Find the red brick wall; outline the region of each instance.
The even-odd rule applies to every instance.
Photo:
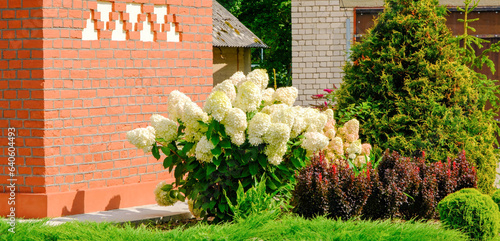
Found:
[[[180,42],[166,42],[160,27],[155,25],[156,37],[153,42],[139,41],[138,32],[130,30],[143,28],[126,23],[128,41],[111,41],[111,30],[105,30],[106,23],[96,21],[96,28],[100,29],[98,40],[82,40],[82,30],[86,25],[86,18],[96,18],[97,0],[1,0],[0,5],[0,45],[2,73],[0,111],[3,117],[0,123],[3,139],[7,137],[7,127],[17,127],[17,143],[18,193],[53,193],[70,192],[154,181],[170,177],[158,161],[127,143],[126,132],[134,128],[147,126],[150,116],[155,113],[167,114],[166,102],[168,95],[173,89],[178,89],[200,102],[206,98],[212,86],[212,4],[211,0],[105,0],[114,4],[111,19],[117,16],[126,3],[141,3],[146,22],[154,5],[168,5],[170,19],[177,22],[176,28],[180,33]],[[0,183],[6,183],[8,173],[5,143],[1,143]],[[7,192],[3,185],[0,191]],[[137,195],[152,195],[151,192]]]
[[[17,176],[19,186],[17,190],[21,192],[41,192],[45,177],[32,175],[45,173],[43,141],[44,132],[43,128],[44,122],[43,101],[44,97],[43,82],[42,18],[41,1],[33,1],[5,0],[0,2],[0,70],[1,74],[0,91],[0,130],[2,134],[0,156],[0,184],[8,183],[7,157],[8,127],[16,128],[15,146],[17,150],[16,163],[19,172]],[[7,192],[6,185],[1,185],[0,192]],[[0,206],[7,206],[3,202]]]

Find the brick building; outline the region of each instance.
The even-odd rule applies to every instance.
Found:
[[[361,37],[365,30],[372,26],[372,20],[383,8],[384,0],[292,0],[292,69],[293,85],[299,89],[299,97],[295,104],[304,105],[316,103],[310,96],[316,94],[324,94],[323,89],[333,87],[333,83],[339,88],[343,76],[342,69],[347,58],[349,46]],[[482,38],[495,42],[500,41],[500,0],[481,0],[476,12],[471,13],[471,18],[479,17],[480,21],[476,22],[472,25],[478,30],[475,34]],[[461,34],[463,27],[455,20],[460,18],[459,12],[451,12],[447,24],[455,34]],[[463,4],[463,0],[440,0],[440,4],[448,6],[451,11]],[[500,66],[500,55],[495,55],[491,58]],[[486,72],[489,77],[500,79],[498,70],[496,75]]]
[[[166,114],[167,95],[174,89],[179,89],[201,104],[212,88],[212,0],[65,0],[53,1],[31,0],[1,0],[0,5],[0,67],[1,71],[0,92],[0,129],[1,133],[0,154],[0,216],[8,215],[11,207],[15,207],[15,216],[29,218],[67,215],[154,203],[152,192],[159,180],[171,179],[171,175],[150,155],[138,150],[126,141],[126,132],[137,127],[145,127],[153,113]],[[15,151],[10,152],[8,135],[12,132]],[[15,206],[6,204],[11,196],[15,195]],[[14,158],[9,158],[10,153],[15,153]]]

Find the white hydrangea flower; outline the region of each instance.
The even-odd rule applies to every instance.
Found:
[[[329,119],[325,125],[323,131],[326,132],[329,130],[335,130],[335,126],[336,122],[334,119]]]
[[[145,128],[137,128],[133,130],[127,132],[127,137],[128,141],[139,149],[141,149],[146,153],[150,152],[152,149],[152,145],[156,142],[155,139],[155,129],[151,126],[149,126]]]
[[[212,142],[211,142],[207,139],[205,135],[200,138],[200,139],[196,146],[196,150],[195,155],[197,160],[201,162],[212,162],[213,155],[210,151],[215,148],[215,147]]]
[[[358,134],[347,134],[346,136],[345,134],[346,141],[350,143],[355,141],[358,140],[359,136]]]
[[[344,126],[346,129],[346,134],[353,134],[357,135],[359,132],[359,121],[355,119],[352,119],[348,121]]]
[[[182,114],[181,119],[187,127],[188,126],[196,126],[200,123],[197,122],[200,121],[207,122],[209,118],[208,116],[196,103],[192,102],[186,102],[184,106],[184,110]]]
[[[234,107],[236,107],[244,111],[245,112],[249,112],[257,110],[257,109],[260,105],[262,97],[261,91],[258,86],[254,83],[250,81],[246,81],[239,86],[238,91],[236,98],[234,102]]]
[[[266,143],[271,144],[281,143],[285,143],[289,140],[290,136],[290,128],[288,125],[281,123],[271,123],[266,133],[264,134],[263,139]]]
[[[335,129],[330,129],[328,130],[324,133],[326,137],[327,136],[331,141],[334,137],[335,139],[335,133],[336,135]]]
[[[168,102],[168,108],[169,116],[172,120],[176,121],[181,118],[183,112],[184,106],[185,103],[190,102],[192,100],[183,93],[177,90],[173,90],[169,95]]]
[[[324,128],[327,122],[328,117],[325,114],[321,113],[316,109],[308,108],[304,108],[307,109],[303,113],[303,115],[307,124],[307,132],[321,132]]]
[[[280,143],[275,143],[267,145],[264,150],[264,154],[269,157],[268,158],[268,162],[274,165],[278,165],[282,162],[283,158],[282,158],[286,153],[287,149],[286,142],[282,142]]]
[[[224,124],[226,132],[231,138],[232,142],[236,145],[240,145],[244,143],[245,139],[245,137],[244,133],[247,128],[248,124],[246,120],[246,115],[241,109],[237,108],[231,108],[228,112],[226,116],[221,123]]]
[[[209,96],[206,101],[204,108],[205,109],[203,110],[209,114],[211,114],[214,119],[220,122],[223,120],[227,112],[232,108],[230,99],[228,97],[224,92],[220,91],[213,91]]]
[[[267,70],[263,69],[256,69],[252,71],[247,75],[247,81],[250,81],[256,84],[260,89],[260,90],[264,90],[268,85],[269,79],[269,77],[267,73]]]
[[[158,183],[154,191],[155,199],[158,205],[161,206],[170,206],[176,203],[178,200],[170,197],[169,193],[163,190],[162,191],[162,187],[166,185],[166,182],[164,181],[160,181],[162,182]]]
[[[328,146],[328,149],[335,152],[338,156],[340,156],[344,155],[344,147],[342,139],[339,137],[334,137],[330,142]]]
[[[249,122],[248,125],[248,138],[251,145],[256,146],[262,144],[263,140],[262,137],[267,131],[271,124],[271,117],[267,114],[261,112],[257,112]]]
[[[349,158],[352,159],[356,158],[356,156],[362,152],[362,145],[360,140],[358,140],[348,144],[350,145],[346,148],[346,152],[349,154]],[[354,154],[354,158],[353,156]]]
[[[328,146],[329,142],[329,138],[322,134],[318,132],[306,132],[304,135],[304,139],[301,145],[301,147],[302,147],[307,150],[311,154],[323,149]]]
[[[268,158],[268,162],[273,165],[278,166],[283,160],[283,156],[274,155],[269,157]]]
[[[296,114],[293,108],[287,107],[285,108],[281,108],[276,110],[270,115],[271,117],[271,122],[274,123],[282,123],[287,125],[291,128],[293,127]]]
[[[298,91],[297,88],[293,87],[281,87],[283,88],[279,88],[274,92],[273,97],[273,102],[276,101],[285,104],[289,106],[292,106],[296,99],[298,95]]]
[[[224,81],[223,82],[218,84],[213,88],[212,92],[215,91],[221,91],[225,93],[230,100],[231,101],[233,101],[236,97],[236,90],[235,86],[231,80],[229,79]]]
[[[272,104],[274,105],[265,106],[260,112],[270,115],[276,111],[277,111],[281,109],[288,108],[288,106],[284,104]]]
[[[307,124],[302,116],[296,116],[291,130],[291,138],[295,138],[305,131],[307,127]]]
[[[364,155],[369,156],[371,151],[372,147],[370,144],[366,143],[362,144],[362,149],[361,154]]]
[[[200,140],[204,134],[209,129],[206,127],[204,127],[198,123],[196,125],[190,126],[186,126],[185,130],[184,131],[184,139],[189,142],[195,142]]]
[[[150,117],[151,126],[155,129],[155,134],[156,138],[163,138],[165,141],[165,143],[169,143],[176,139],[177,135],[177,127],[178,129],[177,123],[169,119],[157,114],[155,114]]]
[[[329,122],[330,121],[333,120],[333,125],[335,125],[334,114],[334,113],[332,109],[328,109],[324,111],[323,110],[323,115],[324,113],[327,117]]]
[[[273,102],[273,95],[275,92],[276,91],[272,88],[266,88],[262,93],[262,99],[264,102],[264,106],[267,106],[272,104]]]
[[[242,145],[245,142],[246,138],[245,133],[243,132],[236,132],[238,133],[233,133],[231,136],[230,134],[231,142],[234,144],[238,146]]]
[[[229,78],[234,86],[238,86],[238,85],[246,80],[246,78],[243,72],[239,71],[238,71]]]

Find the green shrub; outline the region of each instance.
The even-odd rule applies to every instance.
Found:
[[[423,150],[428,153],[427,161],[436,162],[465,150],[468,159],[477,168],[478,186],[484,193],[492,193],[498,151],[494,147],[497,128],[494,119],[496,108],[485,110],[488,102],[494,103],[499,100],[495,95],[498,90],[493,81],[484,78],[464,64],[459,56],[458,45],[454,41],[450,30],[446,27],[444,15],[447,9],[438,6],[438,0],[418,0],[412,1],[386,0],[386,8],[376,21],[374,27],[370,29],[361,42],[354,44],[351,50],[350,61],[346,63],[343,83],[335,95],[339,110],[357,106],[369,105],[374,107],[372,112],[364,115],[360,127],[360,138],[372,144],[374,153],[379,155],[386,149],[398,151],[404,156],[411,156],[415,153]],[[339,111],[335,119],[341,118]]]
[[[470,236],[472,239],[487,240],[492,238],[498,235],[499,225],[499,208],[491,198],[490,196],[480,193],[477,189],[467,188],[451,194],[444,198],[438,205],[438,209],[441,221],[446,227],[453,229],[458,229]]]
[[[497,189],[492,195],[492,199],[500,208],[500,189]]]

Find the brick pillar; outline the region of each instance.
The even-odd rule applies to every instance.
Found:
[[[29,218],[61,216],[154,203],[153,189],[160,180],[172,181],[172,175],[163,169],[161,162],[137,149],[126,141],[126,131],[147,126],[150,116],[155,113],[167,114],[167,95],[176,88],[201,104],[212,88],[212,0],[130,0],[126,1],[65,0],[59,1],[11,0],[0,2],[0,49],[2,76],[0,110],[4,118],[0,119],[2,134],[0,172],[0,215],[7,215],[8,182],[7,143],[8,127],[16,127],[16,178],[16,216]]]
[[[342,68],[346,60],[346,19],[349,18],[351,22],[351,35],[354,27],[353,22],[353,8],[342,8],[339,0],[292,0],[292,68],[293,86],[297,87],[299,91],[299,96],[295,104],[304,105],[314,104],[318,101],[312,99],[310,95],[319,94],[324,94],[323,88],[332,88],[334,83],[338,88],[342,80],[343,72]]]

